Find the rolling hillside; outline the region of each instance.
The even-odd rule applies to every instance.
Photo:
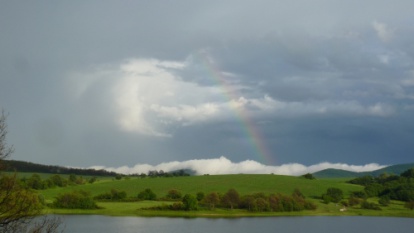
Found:
[[[359,177],[368,175],[373,176],[378,176],[384,173],[398,175],[407,170],[414,167],[414,163],[410,163],[408,164],[402,164],[389,166],[381,169],[369,172],[355,172],[347,171],[339,169],[327,169],[323,170],[313,173],[313,175],[317,178],[344,178]]]

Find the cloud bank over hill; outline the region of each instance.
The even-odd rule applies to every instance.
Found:
[[[386,167],[386,166],[373,163],[362,165],[352,165],[341,163],[335,163],[323,162],[318,164],[307,166],[297,163],[292,163],[275,166],[268,166],[253,160],[247,160],[239,162],[233,162],[222,155],[220,158],[206,159],[198,159],[183,161],[176,161],[161,163],[157,165],[141,164],[137,164],[132,167],[125,166],[114,168],[116,167],[93,166],[89,168],[96,169],[104,169],[106,170],[124,174],[139,174],[154,170],[168,172],[184,169],[190,169],[195,171],[197,175],[210,174],[210,175],[227,174],[238,174],[242,173],[247,174],[266,174],[289,175],[296,176],[311,173],[330,168],[339,169],[356,172],[364,172],[377,170]]]

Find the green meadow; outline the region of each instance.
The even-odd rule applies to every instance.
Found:
[[[169,190],[174,189],[180,190],[182,194],[191,194],[195,195],[198,192],[208,193],[213,192],[224,193],[231,188],[235,189],[242,195],[252,194],[262,192],[266,194],[278,193],[285,194],[291,194],[297,187],[306,197],[320,197],[329,187],[337,187],[344,191],[345,195],[350,192],[362,190],[363,186],[349,184],[345,182],[348,179],[325,179],[311,180],[300,177],[273,175],[248,175],[241,174],[237,175],[214,175],[161,178],[128,178],[120,180],[116,180],[112,178],[98,178],[98,181],[92,184],[79,185],[60,188],[54,188],[40,191],[46,200],[52,200],[60,193],[78,190],[83,190],[89,192],[94,196],[115,189],[121,191],[125,191],[129,197],[135,197],[143,190],[149,188],[159,197],[165,196]]]
[[[228,210],[224,209],[189,211],[151,210],[143,210],[143,208],[172,204],[174,202],[164,201],[144,201],[122,202],[97,202],[99,209],[90,210],[70,209],[61,209],[47,208],[44,213],[65,214],[93,214],[117,216],[158,216],[181,217],[231,217],[254,216],[289,216],[312,215],[350,215],[414,217],[414,212],[403,207],[404,203],[392,201],[390,205],[379,210],[365,210],[357,207],[341,212],[341,206],[333,203],[325,204],[318,198],[329,188],[335,187],[341,189],[347,198],[352,191],[363,191],[363,186],[346,183],[347,179],[331,178],[311,180],[300,177],[273,175],[255,175],[240,174],[236,175],[208,175],[200,176],[145,178],[129,177],[119,180],[109,177],[100,178],[93,184],[76,185],[59,188],[54,188],[38,191],[45,199],[46,203],[52,203],[58,194],[79,190],[87,191],[93,196],[108,192],[112,189],[126,192],[128,197],[137,197],[138,193],[148,188],[152,190],[159,198],[165,197],[168,191],[172,189],[179,190],[183,195],[188,194],[195,195],[199,192],[208,193],[212,192],[225,193],[231,188],[236,189],[240,195],[245,195],[257,193],[273,194],[278,193],[289,195],[296,189],[300,190],[306,197],[317,205],[317,209],[312,211],[308,210],[299,212],[251,212],[244,210]]]

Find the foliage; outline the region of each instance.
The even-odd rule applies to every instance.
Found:
[[[183,169],[177,171],[171,172],[165,172],[162,170],[156,171],[158,170],[152,170],[148,172],[148,177],[154,178],[157,177],[173,177],[186,176],[190,176],[190,174],[186,173]],[[141,176],[141,178],[145,178],[147,175],[143,173],[139,176]]]
[[[352,197],[349,197],[348,201],[348,205],[351,206],[359,205],[362,201],[363,201],[365,200],[357,197],[350,196]]]
[[[352,191],[350,196],[355,198],[366,199],[367,197],[366,193],[363,191],[354,191],[353,193]]]
[[[237,207],[240,201],[240,196],[238,192],[234,189],[229,189],[224,195],[221,199],[222,205],[226,207],[230,207],[230,209],[233,209],[235,207]]]
[[[74,192],[61,194],[57,196],[55,201],[53,202],[53,206],[57,208],[79,209],[94,209],[98,208],[95,202],[89,193],[82,191],[72,191]]]
[[[412,210],[414,210],[414,201],[408,201],[410,202],[406,202],[404,206],[406,208]]]
[[[0,179],[0,229],[2,230],[12,227],[10,226],[16,227],[16,225],[25,224],[27,220],[41,213],[42,206],[37,195],[29,190],[24,188],[19,185],[17,180],[15,176],[9,176],[3,175]]]
[[[414,168],[410,168],[412,169],[409,169],[402,173],[401,174],[402,177],[410,178],[414,178]]]
[[[335,188],[328,188],[325,194],[322,195],[322,199],[323,199],[325,203],[333,202],[335,203],[339,203],[343,198],[343,191],[341,189]]]
[[[382,210],[381,209],[377,204],[371,202],[365,201],[364,200],[361,204],[361,208],[364,209],[378,210]]]
[[[93,199],[97,200],[114,201],[120,201],[124,200],[127,196],[126,192],[124,191],[119,191],[115,189],[111,189],[111,191],[106,193],[100,194],[94,197]]]
[[[383,206],[388,206],[390,203],[390,197],[388,196],[381,196],[379,200],[378,201],[379,204]]]
[[[366,186],[375,182],[375,181],[374,177],[370,176],[361,176],[363,177],[359,177],[349,181],[348,182],[352,184],[356,184],[364,186]]]
[[[197,210],[198,208],[198,202],[197,198],[193,196],[190,194],[186,194],[183,198],[182,202],[183,204],[183,209],[188,211],[191,210]]]
[[[400,176],[392,175],[382,174],[378,177],[371,177],[369,176],[357,178],[348,182],[355,184],[359,184],[365,186],[364,191],[367,197],[380,197],[380,204],[385,205],[389,204],[389,200],[409,201],[414,200],[414,179],[412,179],[414,176],[414,168],[411,168],[403,172],[402,172]]]
[[[166,196],[168,198],[174,200],[181,199],[182,195],[180,191],[175,189],[170,189],[172,190],[169,190]]]
[[[204,200],[203,198],[204,203],[208,205],[209,209],[214,209],[216,205],[220,203],[220,198],[217,192],[212,192],[208,194],[204,197]]]
[[[309,173],[302,175],[302,177],[308,179],[312,180],[316,179],[313,174]]]
[[[202,201],[203,200],[205,196],[204,192],[197,192],[196,197],[198,201]]]
[[[138,194],[138,198],[142,200],[156,200],[157,196],[156,195],[151,189],[148,188],[142,191]]]

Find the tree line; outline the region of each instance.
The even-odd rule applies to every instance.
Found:
[[[59,195],[53,204],[53,207],[62,208],[76,208],[83,209],[98,208],[96,201],[129,201],[152,200],[156,200],[173,201],[173,204],[152,207],[146,209],[157,210],[194,210],[205,209],[214,210],[215,208],[234,209],[242,209],[255,212],[286,212],[308,210],[316,210],[316,205],[310,201],[306,200],[305,196],[297,189],[290,195],[279,194],[281,193],[267,195],[263,193],[258,193],[246,195],[241,195],[234,189],[230,189],[225,193],[212,192],[206,194],[200,191],[196,195],[188,194],[183,195],[179,190],[173,189],[169,190],[165,196],[159,198],[152,190],[147,188],[139,193],[134,197],[127,197],[126,192],[113,189],[108,192],[97,195],[93,197],[90,194],[83,191],[76,191],[69,193]]]
[[[399,175],[393,175],[383,174],[377,177],[369,176],[365,176],[356,178],[349,181],[349,183],[356,184],[364,186],[364,192],[357,192],[352,194],[354,201],[358,199],[365,199],[371,197],[378,197],[379,199],[378,204],[380,205],[387,206],[390,202],[392,200],[402,201],[406,203],[405,205],[407,208],[414,209],[414,167],[405,171]],[[366,206],[378,209],[378,206],[372,205],[370,206]]]

